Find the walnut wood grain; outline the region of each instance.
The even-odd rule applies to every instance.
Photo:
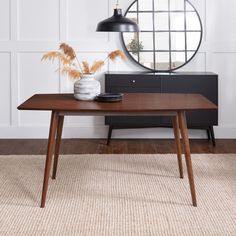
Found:
[[[58,113],[52,110],[51,119],[49,134],[48,143],[46,160],[45,165],[44,177],[42,194],[41,201],[41,208],[44,208],[45,206],[47,191],[48,187],[49,175],[50,177],[51,164],[54,151],[55,138],[58,122]]]
[[[56,175],[58,163],[59,153],[60,149],[61,139],[63,127],[64,120],[64,116],[59,116],[57,130],[56,139],[55,150],[54,157],[53,170],[52,179],[56,179]]]
[[[189,110],[212,110],[217,109],[217,106],[211,102],[201,95],[197,94],[176,94],[154,93],[129,93],[125,94],[121,102],[110,103],[106,102],[83,101],[79,101],[75,100],[72,94],[37,94],[33,96],[25,102],[18,107],[19,110],[54,110],[66,112],[71,111],[75,112],[77,111],[90,113],[91,114],[99,112],[108,113],[118,113],[121,111],[124,113],[133,113],[139,112],[144,114],[152,112],[168,111]]]
[[[192,203],[194,207],[197,207],[197,203],[196,196],[194,180],[192,164],[190,148],[189,142],[188,131],[186,121],[185,111],[180,111],[178,115],[180,126],[181,133],[183,145],[184,146],[185,156],[186,163],[188,176],[190,188],[192,199]]]
[[[178,116],[174,116],[176,117],[172,117],[172,121],[174,134],[175,138],[175,142],[177,154],[178,165],[179,167],[180,178],[183,178],[184,177],[183,172],[182,158],[182,154],[180,138],[180,132],[179,125]]]

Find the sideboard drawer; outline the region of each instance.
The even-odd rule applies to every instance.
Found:
[[[145,75],[139,74],[141,75],[127,75],[124,77],[125,76],[115,75],[111,75],[107,76],[106,74],[106,81],[105,79],[106,87],[106,88],[113,87],[126,87],[133,88],[131,87],[142,88],[161,88],[161,79],[153,76],[151,75]]]
[[[111,87],[106,87],[105,92],[110,93],[143,93],[145,90],[145,93],[159,93],[161,92],[161,88],[159,87],[154,87],[156,86],[151,87],[147,87],[131,86],[126,86],[128,87],[121,86],[123,87],[119,86],[111,86],[113,87],[109,86]]]

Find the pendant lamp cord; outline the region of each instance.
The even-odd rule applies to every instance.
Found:
[[[116,9],[120,8],[119,7],[119,0],[117,0],[116,3]]]

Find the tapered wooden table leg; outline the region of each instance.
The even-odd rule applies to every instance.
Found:
[[[178,164],[179,168],[180,178],[183,178],[184,177],[183,174],[182,156],[181,144],[180,139],[180,134],[179,125],[178,116],[174,116],[173,118],[172,116],[172,121],[174,134],[175,138],[175,142],[177,154]]]
[[[56,175],[58,162],[59,153],[61,141],[63,126],[64,120],[64,116],[59,116],[57,130],[56,140],[55,149],[54,157],[53,172],[52,179],[56,179]]]
[[[178,115],[180,126],[182,139],[184,146],[185,151],[185,155],[187,170],[190,187],[192,199],[193,206],[197,206],[196,196],[195,189],[194,179],[193,174],[191,157],[189,141],[188,132],[185,113],[184,111],[180,111],[179,113],[178,111]]]
[[[52,110],[51,119],[50,128],[48,141],[47,154],[45,165],[44,177],[42,194],[41,203],[41,208],[43,208],[45,207],[46,197],[48,187],[48,183],[50,174],[51,164],[54,150],[55,138],[56,133],[57,129],[58,120],[58,116],[57,112],[53,111]]]

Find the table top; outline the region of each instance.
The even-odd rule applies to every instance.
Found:
[[[217,106],[207,99],[201,95],[197,94],[178,94],[156,93],[125,93],[121,102],[107,102],[85,101],[79,101],[74,98],[72,94],[37,94],[33,96],[23,103],[17,108],[20,110],[40,110],[64,112],[86,112],[90,113],[103,112],[109,112],[114,113],[118,112],[137,113],[147,113],[154,112],[178,111],[182,110],[186,111],[193,110],[213,110],[217,109]]]

